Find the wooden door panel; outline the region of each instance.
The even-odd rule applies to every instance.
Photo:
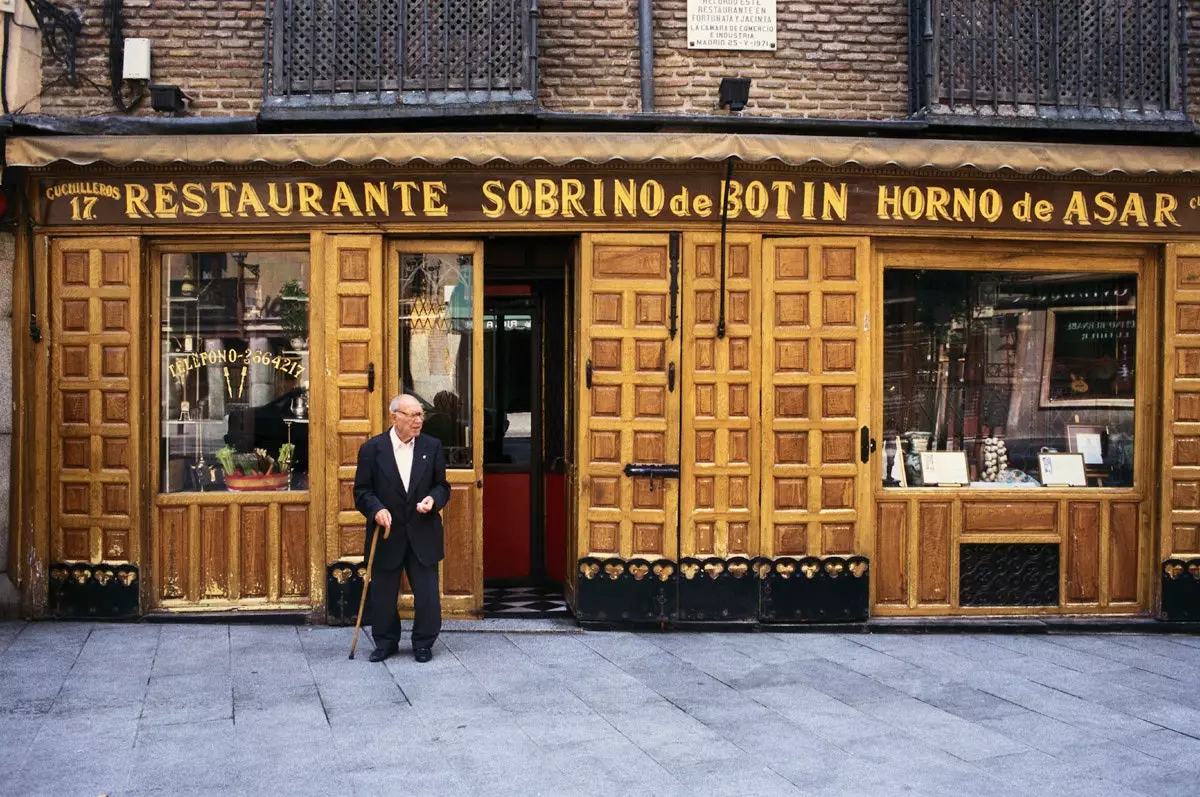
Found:
[[[139,562],[143,474],[141,458],[134,455],[141,438],[142,399],[141,390],[141,265],[138,238],[83,238],[51,241],[50,428],[50,551],[52,559],[113,563]]]
[[[720,320],[720,235],[700,234],[685,237],[682,305],[694,311],[683,315],[683,416],[687,427],[682,431],[681,488],[682,533],[680,539],[681,557],[757,556],[761,551],[759,515],[759,471],[758,467],[760,400],[759,338],[760,312],[760,236],[746,234],[726,236],[726,308],[724,336],[718,338],[717,327]]]
[[[671,335],[671,284],[668,235],[584,235],[582,245],[577,289],[581,292],[578,339],[577,385],[583,385],[578,412],[578,521],[577,556],[676,558],[680,483],[674,479],[649,479],[624,475],[625,464],[676,464],[679,451],[680,334]],[[675,385],[669,378],[675,368]]]
[[[761,330],[762,414],[761,447],[763,554],[768,556],[845,554],[868,551],[870,519],[869,482],[859,458],[859,428],[867,423],[869,358],[867,320],[868,243],[864,238],[767,240],[763,246]]]

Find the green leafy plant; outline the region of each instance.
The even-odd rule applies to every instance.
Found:
[[[295,339],[306,339],[308,335],[308,305],[307,301],[309,294],[297,280],[288,280],[281,287],[279,296],[282,301],[280,313],[280,325],[289,337]]]

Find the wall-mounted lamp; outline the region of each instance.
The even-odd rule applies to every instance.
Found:
[[[161,112],[176,113],[181,113],[185,109],[184,94],[177,85],[151,85],[151,102],[153,110]]]
[[[728,107],[730,111],[735,113],[744,109],[748,101],[751,82],[751,78],[731,77],[723,77],[719,85],[719,108]]]

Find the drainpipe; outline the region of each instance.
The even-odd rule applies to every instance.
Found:
[[[655,111],[654,100],[653,69],[653,32],[651,6],[653,0],[639,0],[639,30],[640,64],[641,113],[651,113]]]

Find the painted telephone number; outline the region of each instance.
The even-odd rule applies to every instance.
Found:
[[[181,354],[175,354],[175,359],[168,366],[171,377],[178,377],[201,367],[215,365],[237,365],[242,364],[267,366],[293,377],[299,378],[305,372],[305,366],[296,360],[283,357],[270,351],[253,349],[242,352],[232,348],[227,350],[219,350]]]

